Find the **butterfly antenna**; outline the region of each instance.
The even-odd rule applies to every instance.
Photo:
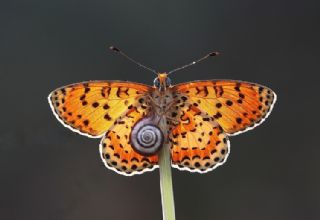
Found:
[[[118,53],[126,58],[132,62],[143,68],[156,74],[157,76],[157,71],[155,71],[155,70],[148,67],[138,62],[127,55],[116,47],[112,46],[110,46],[109,49],[113,51]]]
[[[168,75],[174,72],[184,69],[188,67],[196,64],[208,58],[209,57],[220,55],[220,53],[218,52],[212,52],[199,59],[183,66],[172,70],[168,72]]]

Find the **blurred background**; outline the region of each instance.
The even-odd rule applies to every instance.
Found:
[[[211,51],[220,51],[222,55],[172,75],[173,83],[204,79],[239,79],[258,83],[271,87],[278,95],[278,101],[273,112],[266,122],[254,130],[231,138],[231,153],[226,164],[207,174],[202,175],[173,170],[174,188],[177,220],[208,219],[228,220],[233,219],[258,220],[281,219],[320,219],[320,147],[317,141],[319,130],[319,42],[320,36],[319,1],[289,1],[281,0],[259,1],[252,0],[202,1],[164,0],[122,1],[80,0],[31,1],[15,0],[0,2],[0,98],[1,102],[0,145],[0,219],[103,219],[162,220],[158,170],[138,176],[130,177],[121,176],[105,168],[98,153],[99,140],[78,135],[63,127],[53,115],[47,102],[47,95],[55,88],[71,83],[87,80],[112,79],[133,81],[151,84],[155,76],[106,49],[109,45],[115,45],[137,60],[160,71],[167,71],[192,61]]]

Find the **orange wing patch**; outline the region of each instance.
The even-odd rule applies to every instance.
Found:
[[[202,112],[196,107],[190,104],[187,108],[183,103],[182,106],[175,118],[169,120],[172,129],[168,139],[172,142],[171,154],[172,160],[172,166],[179,169],[203,173],[211,170],[224,163],[229,153],[229,141],[227,136],[223,131],[214,118],[205,113]],[[174,126],[174,121],[178,121],[180,122]]]
[[[178,93],[182,94],[188,98],[188,102],[197,106],[201,111],[206,112],[216,120],[226,133],[234,135],[247,130],[261,124],[271,111],[276,100],[276,94],[271,89],[257,84],[245,82],[228,80],[222,80],[220,81],[198,81],[176,85],[173,89]]]
[[[130,143],[130,135],[132,128],[138,120],[146,116],[149,111],[146,107],[140,104],[133,107],[123,116],[116,120],[114,124],[108,131],[105,135],[101,142],[100,147],[100,151],[102,159],[107,167],[121,174],[130,176],[136,174],[142,173],[146,171],[150,171],[158,167],[158,156],[144,156],[134,151]]]
[[[90,81],[86,82],[73,84],[57,89],[50,94],[48,98],[50,104],[53,111],[59,120],[61,122],[67,127],[78,133],[91,137],[100,137],[108,129],[112,126],[116,119],[126,112],[137,100],[151,89],[151,87],[141,84],[116,81],[111,82],[103,81]]]

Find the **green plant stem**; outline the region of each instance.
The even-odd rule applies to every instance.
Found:
[[[165,138],[164,143],[164,145],[161,150],[159,154],[159,160],[160,182],[161,196],[162,204],[163,216],[163,220],[175,220],[175,215],[174,198],[173,193],[172,176],[171,167],[170,142],[168,142],[167,138]],[[162,120],[159,125],[163,133],[163,134],[167,134],[167,129],[166,120]]]

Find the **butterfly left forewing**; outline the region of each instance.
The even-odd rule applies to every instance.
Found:
[[[179,84],[171,88],[176,92],[187,98],[189,102],[197,106],[202,111],[207,113],[215,119],[227,134],[234,135],[243,132],[260,124],[270,113],[276,100],[276,94],[270,89],[264,86],[258,84],[246,82],[230,80],[214,80],[210,81],[198,81]]]
[[[116,119],[129,110],[130,106],[137,102],[139,98],[150,92],[151,87],[141,84],[128,82],[114,81],[89,81],[87,82],[77,83],[62,87],[54,91],[49,95],[48,99],[51,107],[58,120],[67,127],[78,133],[91,137],[101,137],[104,132],[113,125]]]

